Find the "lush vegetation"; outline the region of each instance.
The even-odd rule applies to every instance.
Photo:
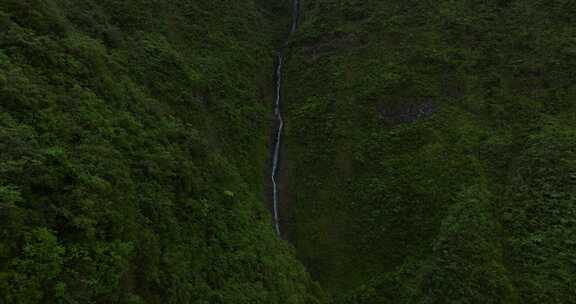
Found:
[[[264,202],[264,184],[268,151],[273,54],[280,27],[284,28],[289,10],[286,0],[273,4],[264,1],[126,0],[0,0],[0,304],[58,303],[316,303],[318,291],[286,243],[276,238]],[[278,13],[285,15],[278,24]]]
[[[291,203],[291,237],[298,254],[316,279],[342,303],[576,303],[576,56],[575,2],[562,0],[463,1],[377,0],[317,0],[303,2],[302,22],[299,34],[292,39],[286,88],[288,162]]]
[[[286,150],[285,208],[291,212],[285,228],[296,250],[276,237],[265,202],[272,112],[274,52],[288,29],[290,1],[234,0],[0,0],[0,304],[63,303],[295,303],[329,303],[320,286],[311,280],[301,262],[338,304],[435,303],[576,303],[576,44],[576,3],[566,0],[437,0],[302,0],[302,26],[289,43],[285,88]]]

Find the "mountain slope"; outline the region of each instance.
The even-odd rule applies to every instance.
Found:
[[[576,63],[574,58],[576,29],[570,20],[576,11],[576,5],[569,1],[354,1],[317,0],[304,2],[300,33],[292,40],[286,80],[286,135],[292,195],[290,235],[299,255],[317,280],[345,303],[576,303],[575,195],[576,87],[573,82]]]
[[[178,1],[6,0],[0,2],[0,242],[0,303],[316,303],[316,288],[286,244],[276,238],[263,199],[268,150],[273,48],[280,25],[271,23],[280,14],[289,15],[288,3],[261,5],[253,1]]]

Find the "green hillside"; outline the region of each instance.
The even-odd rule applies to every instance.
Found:
[[[0,304],[551,304],[576,304],[576,22],[576,2],[567,0],[434,0],[301,0],[298,30],[286,42],[283,77],[276,77],[274,60],[290,29],[292,0],[0,0]],[[282,114],[286,137],[281,141],[279,179],[282,239],[276,235],[270,213],[270,161],[276,126],[273,106],[277,79],[283,79]]]
[[[267,167],[273,58],[280,31],[284,31],[289,13],[289,4],[281,1],[273,5],[262,1],[124,0],[0,0],[0,303],[21,304],[40,303],[316,303],[315,287],[287,244],[275,236],[263,198]]]
[[[572,1],[506,1],[318,0],[303,2],[301,30],[291,43],[286,85],[288,166],[291,201],[291,237],[299,256],[316,279],[342,303],[576,303],[576,53],[576,4]]]

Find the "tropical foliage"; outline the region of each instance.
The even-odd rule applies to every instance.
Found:
[[[0,303],[315,303],[317,290],[287,244],[275,236],[263,198],[267,155],[273,50],[277,34],[273,16],[286,10],[286,3],[264,4],[253,1],[133,0],[2,0],[0,10]]]
[[[576,13],[576,4],[570,1],[474,1],[394,1],[318,0],[304,2],[301,32],[292,40],[287,79],[287,141],[292,205],[291,233],[297,252],[318,281],[344,303],[576,303],[576,206],[575,187],[576,99],[575,73],[576,28],[570,18]]]

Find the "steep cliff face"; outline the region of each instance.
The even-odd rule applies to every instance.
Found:
[[[287,31],[287,24],[277,24],[277,13],[289,17],[290,3],[280,1],[276,4],[252,1],[128,0],[2,0],[0,10],[0,303],[316,303],[315,288],[287,245],[277,239],[263,201],[271,112],[273,59],[279,27]]]
[[[574,1],[529,1],[303,0],[300,27],[285,50],[283,97],[285,130],[282,199],[287,200],[282,229],[294,245],[296,252],[277,238],[264,200],[271,144],[274,55],[289,29],[290,1],[102,0],[1,0],[0,5],[0,303],[326,303],[321,288],[311,280],[295,254],[338,303],[576,303],[576,70],[576,29],[571,21],[576,13]]]
[[[292,41],[286,80],[286,138],[292,199],[290,234],[298,254],[315,277],[345,303],[576,303],[576,199],[574,195],[576,184],[576,87],[574,83],[576,32],[571,19],[576,12],[576,5],[569,1],[355,1],[316,0],[303,2],[301,28]]]

